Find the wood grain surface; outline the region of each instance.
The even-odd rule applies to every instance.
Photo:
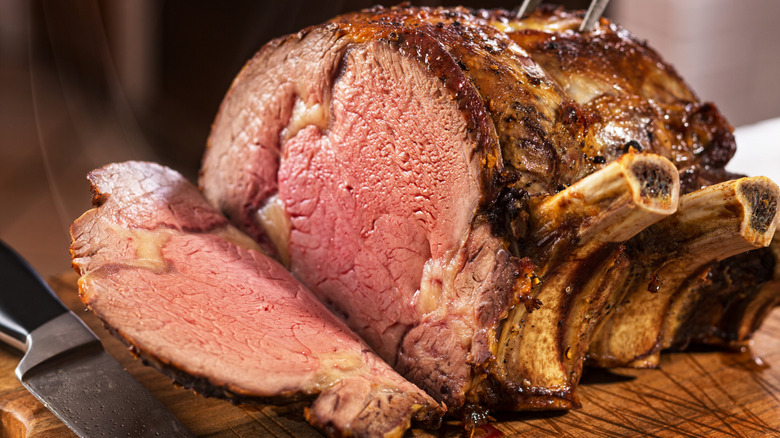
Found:
[[[739,353],[716,351],[664,354],[660,370],[587,370],[581,385],[582,409],[568,412],[498,414],[491,426],[477,433],[487,436],[600,437],[646,436],[671,437],[684,436],[753,437],[780,436],[780,308],[773,312],[755,338],[751,351]],[[97,319],[85,311],[77,297],[75,273],[67,273],[50,280],[53,289],[101,338],[108,351],[117,359],[198,436],[221,437],[321,437],[319,433],[302,420],[302,404],[282,407],[268,406],[235,406],[221,400],[204,398],[172,385],[170,380],[132,357],[124,346],[110,336]],[[65,426],[24,389],[13,374],[22,354],[3,345],[0,350],[0,437],[61,437],[73,436]],[[431,433],[413,429],[409,436],[436,437],[463,437],[463,430],[454,424],[447,424],[442,430]]]

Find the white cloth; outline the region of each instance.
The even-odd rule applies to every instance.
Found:
[[[737,149],[736,153],[726,168],[730,171],[751,176],[766,176],[780,185],[780,118],[775,118],[735,129],[735,134]]]

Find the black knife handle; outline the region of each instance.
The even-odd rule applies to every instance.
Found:
[[[68,311],[48,286],[22,257],[0,240],[0,286],[3,290],[0,294],[0,334],[4,340],[18,348],[25,346],[28,334],[48,321]]]

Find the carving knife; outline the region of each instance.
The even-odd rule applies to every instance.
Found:
[[[67,309],[46,284],[18,254],[0,240],[0,338],[25,353],[16,370],[16,376],[28,390],[80,437],[139,437],[156,436],[189,437],[193,436],[176,418],[115,360],[105,351],[96,335],[73,313]]]

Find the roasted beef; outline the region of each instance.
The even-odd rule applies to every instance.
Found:
[[[454,409],[469,405],[516,409],[570,408],[578,405],[575,390],[586,354],[595,365],[636,365],[672,345],[701,293],[709,267],[730,255],[767,244],[775,230],[777,187],[768,179],[738,179],[723,169],[735,149],[732,129],[712,103],[702,103],[653,49],[605,19],[590,33],[577,33],[582,14],[544,7],[523,20],[508,12],[439,8],[377,8],[343,16],[269,43],[242,69],[223,102],[209,139],[199,182],[206,196],[236,224],[263,244],[402,374]],[[644,298],[651,307],[635,319],[633,307]],[[719,227],[696,227],[709,216],[720,218]],[[610,342],[626,350],[615,360]],[[673,263],[663,263],[671,250]]]
[[[682,172],[685,192],[728,178],[723,167],[735,148],[730,127],[711,104],[700,104],[675,73],[654,52],[617,27],[603,24],[592,34],[573,33],[580,17],[557,10],[518,20],[507,13],[443,9],[392,8],[348,15],[269,44],[243,69],[224,102],[210,138],[201,180],[205,194],[240,226],[274,249],[290,268],[397,369],[453,407],[469,403],[519,408],[570,407],[578,404],[573,393],[593,328],[603,322],[602,313],[625,313],[618,298],[626,293],[627,273],[647,255],[625,253],[624,241],[676,208],[677,172],[661,156],[633,157],[635,151],[650,151],[672,160]],[[593,171],[623,183],[610,192],[602,180],[579,180]],[[636,272],[631,281],[641,286],[648,276]],[[540,302],[544,304],[534,315],[526,313]],[[638,216],[615,214],[622,207]]]
[[[625,30],[603,20],[592,32],[581,33],[576,31],[581,21],[581,14],[558,9],[542,8],[522,20],[507,11],[478,11],[479,15],[507,33],[512,40],[522,47],[568,98],[576,102],[588,117],[580,147],[610,161],[634,148],[640,151],[657,153],[672,160],[680,171],[682,192],[686,193],[736,177],[723,169],[736,150],[731,126],[712,103],[700,101],[670,65],[666,64],[654,50]]]
[[[95,206],[72,225],[74,266],[81,275],[79,292],[85,305],[137,354],[169,375],[179,384],[207,395],[224,397],[239,402],[263,401],[279,402],[309,398],[314,400],[306,419],[333,435],[380,436],[386,434],[400,436],[413,419],[435,426],[443,413],[435,400],[397,374],[322,304],[282,266],[260,252],[256,243],[228,223],[226,219],[206,202],[196,187],[172,170],[152,163],[128,162],[104,167],[89,174]]]
[[[96,202],[101,206],[76,222],[74,250],[85,302],[129,343],[140,343],[143,335],[159,340],[162,327],[182,331],[187,323],[207,355],[221,348],[235,352],[235,362],[261,352],[245,346],[245,338],[268,342],[269,323],[256,309],[276,306],[287,322],[314,337],[294,337],[324,359],[316,361],[284,348],[267,365],[307,370],[291,380],[250,377],[252,381],[227,381],[220,364],[148,343],[138,348],[161,368],[208,383],[197,387],[244,397],[277,398],[317,392],[322,363],[336,362],[338,372],[323,374],[336,383],[321,394],[309,414],[313,422],[341,432],[375,414],[379,429],[356,428],[369,435],[417,419],[436,421],[440,412],[433,401],[396,375],[335,319],[343,320],[394,369],[454,412],[484,419],[484,410],[568,409],[579,406],[576,390],[585,362],[595,366],[657,366],[659,351],[699,342],[734,345],[748,339],[780,297],[780,248],[771,242],[778,220],[778,187],[766,178],[733,176],[724,169],[735,148],[731,127],[713,104],[699,101],[677,73],[643,42],[603,18],[589,33],[577,32],[583,14],[543,7],[524,19],[506,11],[399,6],[354,12],[268,43],[243,67],[224,100],[209,137],[199,183],[205,198],[253,241],[244,238],[177,176],[150,165],[130,164],[97,171]],[[168,288],[192,306],[173,311],[165,297],[137,319],[127,320],[121,309],[140,314],[137,296],[164,296]],[[357,391],[364,415],[335,403]],[[203,333],[216,325],[222,333],[241,323],[241,340]],[[345,343],[350,361],[334,353],[333,343]],[[392,389],[388,398],[366,388],[373,384]],[[316,325],[293,325],[293,315],[304,315]],[[208,368],[185,367],[192,359]],[[159,324],[175,316],[180,325]],[[220,312],[201,297],[213,297]],[[276,265],[258,250],[277,258]]]

